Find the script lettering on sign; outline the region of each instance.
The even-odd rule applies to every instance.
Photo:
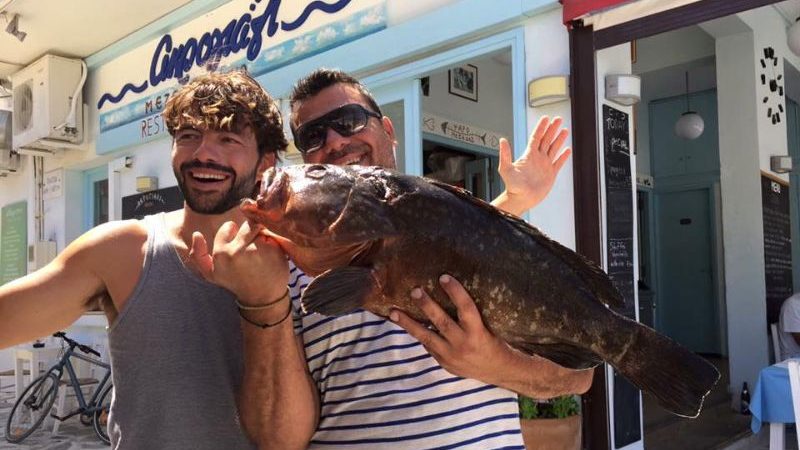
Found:
[[[281,9],[282,0],[269,0],[263,11],[253,16],[262,0],[256,0],[249,5],[249,11],[223,25],[204,33],[199,38],[191,37],[183,42],[176,42],[171,34],[164,34],[156,45],[151,60],[147,79],[137,83],[126,83],[116,95],[109,93],[102,95],[97,105],[100,110],[105,102],[116,103],[120,102],[128,92],[141,93],[149,87],[154,87],[169,79],[175,79],[184,82],[188,81],[188,73],[194,66],[204,66],[211,71],[216,70],[221,58],[244,51],[248,61],[254,61],[260,54],[265,38],[270,38],[280,31],[292,31],[302,27],[312,14],[317,11],[329,14],[336,13],[350,4],[351,0],[340,0],[330,3],[318,0],[310,1],[298,16],[285,19]]]

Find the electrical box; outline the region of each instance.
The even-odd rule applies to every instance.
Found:
[[[38,241],[28,247],[28,254],[29,272],[37,270],[45,266],[56,257],[56,242],[52,241]]]

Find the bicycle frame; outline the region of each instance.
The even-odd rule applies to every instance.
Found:
[[[62,421],[79,414],[91,414],[100,407],[95,403],[109,379],[111,374],[110,365],[96,359],[75,352],[75,348],[71,346],[65,352],[60,361],[50,369],[56,371],[60,380],[65,367],[69,378],[70,385],[75,394],[79,407],[78,409],[62,417],[53,416]],[[89,403],[87,403],[83,393],[73,366],[71,361],[71,357],[77,358],[107,369],[104,376],[95,389]]]

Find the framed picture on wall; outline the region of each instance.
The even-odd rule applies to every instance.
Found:
[[[476,66],[470,64],[466,64],[449,70],[448,82],[449,88],[449,93],[478,102],[478,70]]]

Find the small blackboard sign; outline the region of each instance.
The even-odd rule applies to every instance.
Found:
[[[633,234],[634,228],[634,206],[632,172],[631,173],[629,118],[628,114],[603,104],[603,124],[606,200],[607,246],[608,273],[614,285],[623,297],[624,307],[613,309],[618,313],[635,320],[634,246]],[[615,372],[613,385],[614,411],[614,438],[615,448],[622,448],[641,439],[640,412],[640,396],[637,388]]]
[[[778,178],[762,173],[761,180],[763,223],[767,317],[768,323],[774,323],[778,321],[781,307],[784,300],[793,295],[790,208],[790,191],[788,183]]]
[[[182,208],[184,200],[181,192],[178,186],[171,187],[129,196],[122,197],[122,219],[141,219],[145,216],[155,214],[161,212],[167,212],[176,210]]]

